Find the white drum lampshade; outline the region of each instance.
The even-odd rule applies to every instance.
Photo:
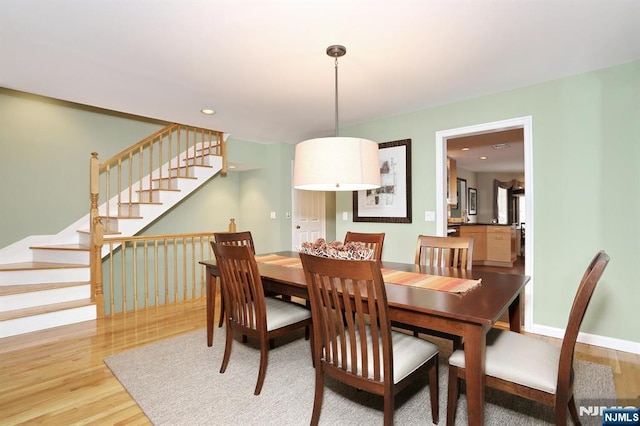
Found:
[[[296,144],[295,152],[293,185],[295,189],[322,191],[353,191],[380,188],[380,181],[379,147],[377,143],[366,139],[347,137],[327,137],[307,140]]]

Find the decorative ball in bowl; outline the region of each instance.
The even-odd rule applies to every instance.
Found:
[[[300,252],[322,257],[334,258],[348,260],[369,260],[373,258],[374,250],[366,247],[366,244],[362,242],[348,242],[345,244],[339,241],[326,242],[322,237],[313,242],[303,242],[301,247],[299,249]]]

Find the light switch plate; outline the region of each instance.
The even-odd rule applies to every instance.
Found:
[[[270,214],[270,218],[272,219],[276,219],[276,212],[272,211]]]
[[[425,211],[425,221],[429,222],[433,222],[436,220],[436,216],[435,211]]]
[[[347,221],[348,219],[348,212],[346,211],[343,212],[343,218],[342,216],[343,221]]]

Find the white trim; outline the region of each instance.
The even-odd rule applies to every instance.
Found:
[[[446,235],[447,219],[445,186],[446,178],[446,164],[447,138],[457,137],[523,127],[524,145],[525,178],[526,194],[526,214],[527,240],[525,246],[525,274],[532,277],[525,289],[525,329],[531,328],[533,324],[533,299],[534,279],[533,274],[534,256],[534,240],[533,193],[533,155],[532,116],[525,116],[516,118],[446,130],[436,132],[435,138],[436,148],[436,162],[435,166],[436,176],[436,235],[442,236]]]
[[[626,340],[619,339],[587,333],[580,332],[578,336],[578,342],[607,348],[636,354],[640,354],[640,343]],[[564,337],[565,330],[559,328],[535,324],[533,324],[530,329],[525,330],[528,332],[545,336],[554,337],[560,339]]]

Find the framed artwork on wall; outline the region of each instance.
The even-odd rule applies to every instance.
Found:
[[[476,215],[477,213],[477,189],[475,188],[469,188],[468,193],[468,214],[471,215]]]
[[[412,223],[411,192],[411,139],[380,143],[379,148],[381,179],[381,187],[373,190],[353,191],[353,222]]]

